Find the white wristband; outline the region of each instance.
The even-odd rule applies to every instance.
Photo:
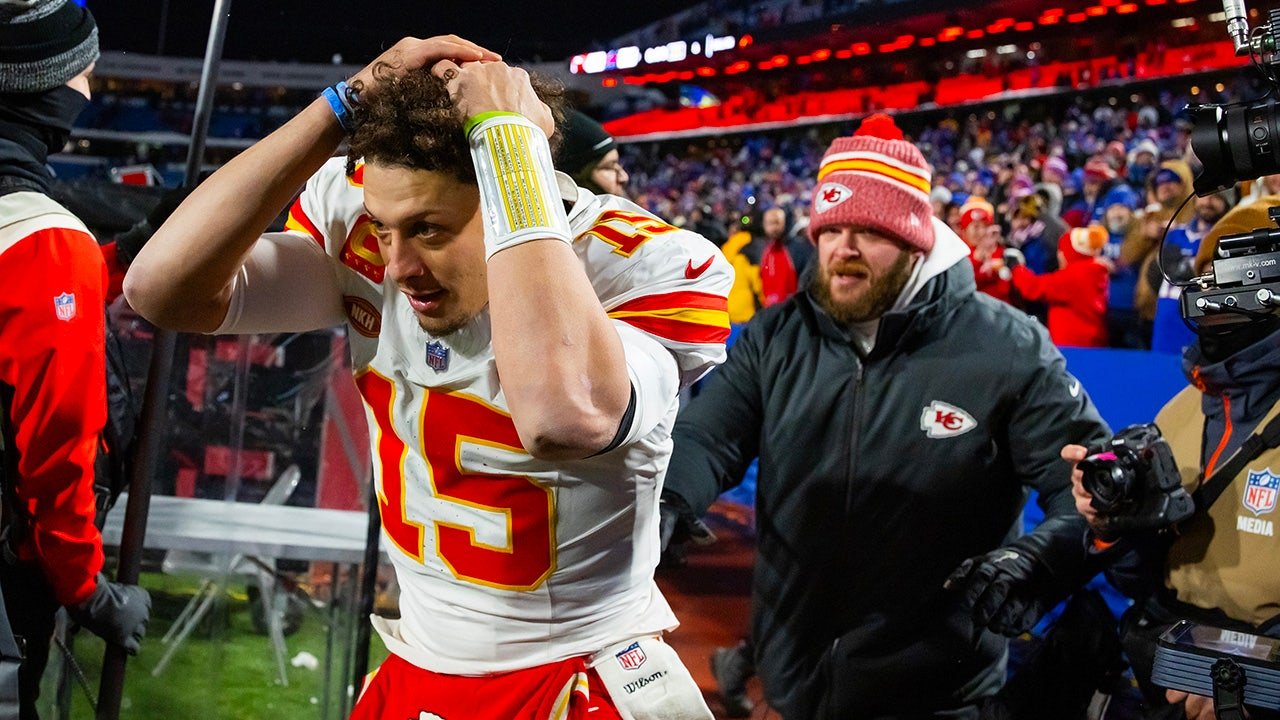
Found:
[[[469,129],[468,138],[480,193],[481,210],[485,225],[486,260],[502,250],[533,240],[556,239],[572,244],[572,236],[564,206],[559,194],[549,145],[545,133],[534,123],[521,115],[504,113],[486,117]]]

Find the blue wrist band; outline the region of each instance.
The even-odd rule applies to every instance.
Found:
[[[321,96],[328,102],[338,121],[343,130],[349,132],[352,130],[352,123],[351,110],[342,95],[342,91],[345,90],[345,83],[339,83],[338,86],[325,88]]]

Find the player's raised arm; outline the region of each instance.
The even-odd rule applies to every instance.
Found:
[[[489,295],[494,351],[502,386],[523,445],[532,455],[546,459],[583,458],[606,448],[618,436],[632,396],[622,345],[572,248],[573,239],[556,181],[547,138],[554,130],[551,111],[536,95],[525,71],[499,63],[454,63],[443,61],[432,72],[445,80],[455,104],[464,118],[475,167],[484,221]]]
[[[261,234],[307,179],[336,151],[344,131],[329,100],[318,98],[293,119],[221,168],[183,202],[139,253],[125,278],[124,292],[132,307],[155,323],[172,329],[209,332],[218,328],[227,314],[233,279]],[[447,57],[464,61],[497,59],[496,55],[454,35],[425,39],[405,38],[352,78],[349,84],[367,95],[379,91],[372,68],[384,63],[399,72],[418,69]],[[302,303],[310,302],[305,289],[294,287],[289,296]]]

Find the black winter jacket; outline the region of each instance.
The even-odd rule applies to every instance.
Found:
[[[665,493],[675,493],[701,515],[720,493],[738,483],[753,457],[760,460],[756,513],[759,548],[753,583],[753,631],[758,669],[768,701],[789,720],[923,717],[970,705],[999,688],[1005,677],[1006,640],[978,629],[943,582],[964,559],[993,550],[1021,533],[1021,509],[1030,488],[1037,489],[1053,535],[1048,564],[1065,577],[1084,564],[1083,521],[1076,513],[1070,490],[1070,467],[1058,457],[1063,445],[1105,438],[1109,431],[1042,326],[1022,312],[977,292],[967,258],[928,281],[905,311],[885,314],[870,355],[862,358],[848,334],[804,292],[755,316],[698,398],[678,417]]]

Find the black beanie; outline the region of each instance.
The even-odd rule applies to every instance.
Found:
[[[80,74],[99,58],[98,30],[92,14],[86,9],[66,0],[0,0],[0,93],[40,93],[62,85]]]
[[[565,121],[562,127],[562,140],[555,165],[559,170],[574,176],[589,165],[597,162],[612,149],[616,146],[616,142],[599,123],[579,111],[570,109],[566,114]]]

